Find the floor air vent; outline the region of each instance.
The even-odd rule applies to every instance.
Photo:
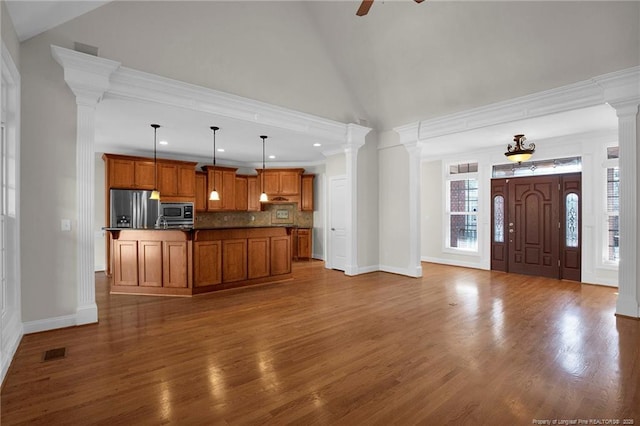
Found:
[[[44,352],[43,357],[43,361],[49,361],[64,358],[66,354],[66,349],[67,348],[63,347],[61,348],[57,348],[48,350]]]

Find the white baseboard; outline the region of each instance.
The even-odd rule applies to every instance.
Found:
[[[617,303],[616,314],[617,314],[633,318],[640,318],[640,307],[636,301],[634,300],[625,299],[618,297]]]
[[[3,340],[2,345],[2,357],[0,369],[0,384],[2,384],[10,366],[24,333],[22,323],[17,321],[1,331]]]
[[[379,265],[371,265],[369,266],[361,266],[357,268],[357,273],[360,274],[364,274],[378,271],[380,270]]]
[[[417,271],[412,269],[413,268],[400,268],[392,266],[386,265],[379,265],[379,270],[385,272],[391,273],[417,278],[420,276],[416,275]]]
[[[31,321],[23,323],[24,334],[28,334],[73,326],[77,326],[77,315],[75,314],[39,320]]]
[[[490,268],[476,262],[467,262],[456,260],[447,259],[431,257],[426,256],[422,256],[420,261],[432,263],[443,264],[453,266],[457,266],[470,268],[486,270],[490,270]]]

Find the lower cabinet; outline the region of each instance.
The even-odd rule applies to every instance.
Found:
[[[266,227],[262,228],[240,228],[178,231],[170,230],[111,230],[113,239],[112,250],[113,272],[112,293],[162,294],[167,295],[189,295],[252,284],[288,280],[291,276],[292,240],[285,227]]]
[[[180,288],[188,288],[188,268],[187,241],[162,241],[162,281],[163,287]]]
[[[139,285],[146,287],[162,287],[163,283],[163,270],[162,266],[163,264],[162,241],[138,241],[138,255]]]
[[[210,285],[214,285],[222,283],[222,241],[202,241],[194,243],[194,287],[201,287]]]
[[[262,238],[252,238],[248,239],[248,278],[251,279],[265,277],[270,275],[270,241],[268,237]]]
[[[114,253],[113,254],[114,269],[113,274],[113,284],[119,286],[138,286],[138,241],[122,240],[115,240],[113,246]]]
[[[113,285],[115,291],[136,292],[142,293],[149,292],[154,294],[161,293],[167,289],[169,294],[183,294],[189,288],[189,243],[184,237],[184,233],[177,231],[173,240],[169,232],[157,231],[119,231],[124,235],[124,239],[115,238],[113,242]]]
[[[270,247],[271,255],[270,263],[271,269],[271,275],[279,275],[291,273],[291,240],[289,236],[277,236],[275,237],[271,237]]]
[[[247,240],[245,239],[222,240],[223,256],[223,273],[222,277],[224,283],[246,280],[247,278]]]

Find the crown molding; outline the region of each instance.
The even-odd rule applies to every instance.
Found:
[[[574,110],[608,103],[615,108],[622,108],[640,102],[640,66],[638,66],[598,76],[591,79],[509,100],[488,105],[436,118],[413,122],[392,129],[400,135],[400,143],[404,145],[433,138],[500,124]]]
[[[347,124],[300,112],[204,87],[124,67],[122,67],[111,77],[111,86],[108,91],[109,95],[117,98],[153,102],[204,112],[235,119],[278,128],[334,142],[347,143],[350,126],[363,127],[353,124]]]
[[[640,104],[640,66],[614,72],[596,77],[592,79],[603,91],[604,100],[613,107],[617,109],[621,108],[637,106]]]
[[[104,94],[121,99],[151,102],[198,111],[277,128],[325,140],[329,142],[343,144],[345,148],[364,145],[364,138],[371,128],[352,123],[347,124],[228,93],[125,67],[118,62],[51,45],[53,58],[64,68],[66,81],[78,99],[94,100],[99,102]]]
[[[110,79],[112,75],[120,66],[119,62],[97,57],[52,45],[51,48],[52,55],[57,62],[61,65],[64,71],[64,79],[76,97],[77,103],[95,104],[99,102],[110,86]]]

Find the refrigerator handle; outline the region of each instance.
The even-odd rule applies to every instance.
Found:
[[[132,226],[135,228],[139,228],[138,209],[139,202],[138,201],[138,193],[134,191],[132,198],[132,206],[133,214]]]
[[[145,227],[149,226],[148,222],[147,209],[147,205],[149,201],[145,196],[141,194],[140,196],[141,198],[140,202],[141,210],[141,227],[147,228]]]

